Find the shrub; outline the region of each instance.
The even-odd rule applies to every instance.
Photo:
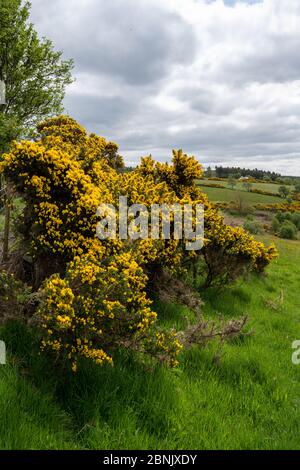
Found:
[[[283,223],[285,219],[284,214],[283,212],[277,212],[275,216],[275,217],[281,225]]]
[[[290,192],[289,188],[287,186],[283,185],[281,185],[278,190],[278,194],[279,193],[281,197],[286,198],[289,196]]]
[[[263,230],[262,224],[257,221],[251,220],[246,220],[243,227],[246,230],[252,234],[258,234],[262,232]]]
[[[207,187],[220,189],[224,189],[225,187],[225,186],[220,184],[214,183],[215,184],[211,183],[202,183],[201,181],[201,187]]]
[[[270,191],[260,190],[262,189],[252,188],[254,189],[250,189],[251,194],[252,193],[264,195],[269,196],[277,197],[281,197],[282,196],[278,193],[275,193]]]
[[[277,212],[275,216],[280,223],[281,224],[285,221],[292,221],[293,217],[293,214],[290,212],[284,211],[286,212],[279,211],[281,212]]]
[[[225,178],[213,177],[208,177],[210,178],[206,178],[210,181],[217,181],[224,182],[225,184],[226,180]]]
[[[242,191],[237,191],[235,196],[235,200],[230,204],[230,209],[234,209],[238,214],[244,216],[252,214],[254,211],[253,207],[249,204],[248,203]]]
[[[272,221],[272,229],[275,234],[278,234],[280,230],[281,226],[281,224],[278,218],[278,217],[275,216]]]
[[[299,231],[300,229],[300,213],[295,213],[291,215],[293,216],[292,217],[291,220],[297,228]]]
[[[112,363],[111,353],[118,347],[132,348],[142,352],[149,344],[153,334],[152,355],[165,355],[164,359],[174,366],[177,355],[181,348],[174,333],[172,342],[154,341],[160,335],[167,335],[157,329],[152,332],[151,328],[156,320],[156,313],[150,309],[151,302],[147,297],[145,291],[147,277],[130,252],[121,252],[117,254],[108,254],[100,242],[96,242],[90,251],[82,257],[75,257],[69,266],[64,279],[56,275],[46,281],[43,291],[43,301],[37,313],[44,331],[43,347],[59,352],[71,361],[73,370],[76,371],[78,358],[82,356],[94,360],[97,364]]]
[[[84,129],[70,117],[62,116],[50,119],[38,126],[35,141],[16,143],[0,164],[0,170],[23,197],[26,205],[21,224],[24,249],[34,262],[33,288],[38,290],[42,300],[36,313],[36,318],[43,334],[43,347],[55,352],[59,357],[69,360],[75,372],[79,356],[88,357],[98,364],[112,363],[114,348],[125,347],[154,355],[162,361],[175,365],[181,348],[176,331],[161,331],[156,322],[156,314],[152,311],[148,293],[153,282],[165,269],[175,276],[204,259],[206,277],[205,286],[232,281],[246,271],[262,271],[276,255],[275,246],[266,247],[241,228],[227,226],[215,206],[209,203],[207,196],[196,186],[195,181],[203,176],[203,168],[195,158],[184,154],[182,150],[173,151],[172,163],[157,163],[150,157],[143,158],[139,167],[129,173],[118,173],[116,169],[120,164],[116,145],[94,134],[88,135]],[[185,240],[170,239],[148,240],[97,240],[95,236],[98,222],[97,209],[103,203],[117,205],[121,195],[128,197],[128,204],[141,203],[149,208],[153,204],[204,204],[206,230],[204,247],[199,251],[185,251]]]
[[[0,323],[5,321],[9,319],[14,319],[22,317],[26,314],[26,308],[30,300],[31,289],[23,283],[15,278],[13,274],[10,274],[5,271],[0,271]]]
[[[284,212],[282,215],[282,221],[289,220],[287,221],[292,221],[293,217],[293,214],[290,212]]]
[[[280,237],[286,239],[296,239],[297,233],[297,227],[291,222],[287,220],[285,221],[284,221],[280,229],[279,234]]]

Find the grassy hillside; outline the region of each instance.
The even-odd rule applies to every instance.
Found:
[[[262,183],[259,182],[255,183],[251,183],[252,185],[252,189],[263,190],[261,191],[271,192],[275,194],[279,193],[280,184],[270,183]],[[222,185],[226,188],[228,188],[227,180],[219,181],[211,181],[207,179],[203,179],[201,180],[197,180],[197,182],[200,186],[209,184],[213,184],[215,183],[221,185]],[[237,181],[236,188],[237,190],[241,190],[245,191],[244,185],[244,181]],[[294,190],[294,186],[289,186],[288,185],[289,189]]]
[[[205,350],[195,349],[185,354],[182,365],[174,371],[158,367],[152,370],[130,357],[119,356],[113,368],[87,365],[74,377],[62,372],[60,379],[55,375],[49,361],[43,356],[39,356],[36,342],[23,327],[13,324],[0,328],[0,338],[5,340],[10,351],[8,365],[0,367],[0,449],[140,449],[183,449],[299,449],[300,413],[299,385],[300,368],[291,363],[291,343],[300,337],[299,263],[300,243],[275,239],[280,251],[280,258],[268,270],[268,276],[264,278],[251,277],[247,282],[241,282],[217,296],[213,290],[206,291],[204,313],[212,316],[221,311],[227,318],[247,313],[251,319],[248,328],[254,330],[252,335],[225,345],[219,361],[213,361],[218,345],[213,343]],[[156,304],[163,322],[170,324],[182,322],[182,316],[189,313],[186,308],[173,305]],[[272,236],[264,236],[267,242],[273,241]]]
[[[201,186],[201,188],[208,196],[210,201],[215,202],[229,202],[234,201],[237,195],[237,190],[235,189],[233,190],[229,188],[213,188],[209,187]],[[242,194],[244,201],[249,204],[256,204],[260,203],[263,204],[267,204],[280,203],[282,200],[275,196],[264,195],[243,191]]]

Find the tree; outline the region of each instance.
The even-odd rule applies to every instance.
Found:
[[[280,186],[278,191],[281,196],[282,197],[286,199],[289,196],[290,192],[288,188],[284,185]]]
[[[123,158],[118,152],[118,145],[112,142],[107,142],[104,149],[103,148],[102,157],[106,158],[110,166],[116,170],[120,170],[124,168],[124,162]]]
[[[235,199],[234,201],[235,207],[239,215],[244,215],[248,213],[249,211],[249,206],[246,201],[245,199],[245,195],[241,191],[237,191],[235,195]]]
[[[213,174],[212,175],[212,171],[211,166],[208,166],[206,171],[205,174],[205,175],[207,178],[211,178]]]
[[[300,183],[297,183],[295,186],[295,190],[297,194],[300,193]]]
[[[11,140],[16,139],[21,136],[28,136],[31,128],[39,121],[45,118],[62,112],[62,103],[65,92],[65,87],[72,82],[71,73],[73,65],[73,60],[62,60],[62,52],[54,51],[52,42],[47,39],[40,39],[29,20],[30,8],[30,2],[21,0],[1,0],[0,5],[0,80],[4,82],[6,87],[6,103],[0,107],[0,154],[7,149]]]
[[[245,181],[243,184],[243,186],[247,192],[250,192],[252,188],[252,184],[249,182]]]
[[[235,185],[236,187],[237,182],[233,175],[229,175],[228,178],[228,185],[232,188],[230,189],[234,189]]]

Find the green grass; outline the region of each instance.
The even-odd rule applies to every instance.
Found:
[[[200,186],[203,191],[208,195],[210,201],[215,202],[229,202],[234,201],[237,195],[237,190],[233,190],[229,188],[215,188]],[[268,204],[279,203],[282,201],[278,197],[258,194],[242,191],[241,193],[244,201],[249,204],[257,204],[259,203],[264,204]]]
[[[252,187],[252,189],[257,189],[277,194],[279,193],[280,184],[270,183],[261,183],[257,182],[259,183],[251,183]],[[206,179],[201,179],[196,181],[201,187],[201,185],[212,184],[218,184],[222,185],[226,188],[228,188],[227,180],[219,181],[214,181]],[[246,191],[246,190],[243,185],[244,185],[244,181],[237,181],[236,188],[237,190],[241,190]],[[294,190],[294,186],[288,186],[289,189]]]
[[[4,339],[10,352],[8,365],[0,367],[0,449],[7,449],[276,449],[300,449],[300,398],[299,394],[300,368],[291,363],[292,342],[300,337],[300,307],[299,292],[300,270],[300,242],[276,240],[281,256],[268,270],[268,277],[259,278],[254,276],[217,294],[214,290],[205,291],[204,315],[215,317],[220,312],[227,318],[248,314],[250,319],[248,329],[253,329],[253,335],[228,343],[223,347],[221,360],[217,364],[212,361],[218,347],[214,342],[205,349],[196,348],[184,354],[181,367],[174,370],[157,367],[151,370],[130,356],[122,354],[116,359],[114,368],[97,368],[86,362],[75,377],[65,372],[57,376],[50,361],[42,355],[38,355],[36,342],[22,325],[12,324],[0,329],[0,338]],[[162,322],[169,325],[182,323],[182,317],[190,312],[184,307],[156,303]],[[265,241],[274,241],[271,236],[264,236]]]

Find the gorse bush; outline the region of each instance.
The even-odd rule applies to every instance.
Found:
[[[279,211],[284,212],[288,211],[294,213],[299,213],[300,211],[300,202],[296,200],[291,200],[293,201],[277,204],[272,203],[270,204],[264,204],[260,203],[254,204],[254,208],[258,210],[270,211],[275,212]]]
[[[45,283],[43,294],[45,300],[41,305],[37,314],[42,320],[46,335],[42,343],[43,347],[49,347],[60,352],[72,361],[73,370],[76,370],[77,356],[83,356],[94,360],[97,364],[112,363],[112,357],[106,353],[115,348],[132,344],[133,333],[137,344],[147,350],[152,342],[156,354],[165,355],[167,361],[174,364],[170,359],[171,355],[166,341],[157,341],[155,334],[163,336],[162,332],[155,331],[153,339],[148,330],[156,320],[156,315],[150,308],[151,301],[146,298],[145,289],[147,277],[130,252],[126,252],[113,256],[107,252],[101,244],[96,243],[83,257],[76,257],[70,264],[64,279],[54,276]],[[180,344],[173,335],[171,345],[175,356],[180,350]]]
[[[276,197],[280,197],[282,196],[278,193],[276,193],[269,191],[262,190],[257,188],[252,188],[254,189],[250,189],[250,192],[255,194],[259,194],[269,196]]]
[[[171,163],[156,163],[151,156],[142,159],[139,167],[130,173],[118,172],[123,164],[117,145],[93,134],[89,135],[77,122],[65,115],[45,121],[38,126],[34,142],[15,143],[10,154],[5,155],[0,165],[1,172],[25,200],[25,207],[19,226],[24,251],[33,261],[32,279],[27,280],[39,293],[40,303],[34,315],[43,335],[42,346],[69,360],[74,371],[79,357],[87,357],[99,364],[112,362],[114,349],[123,347],[157,356],[161,361],[174,365],[182,348],[175,331],[162,331],[159,327],[149,299],[151,288],[166,270],[175,277],[199,263],[204,266],[204,286],[232,281],[247,270],[262,271],[277,254],[274,246],[267,248],[241,228],[233,228],[226,225],[223,218],[194,182],[203,176],[203,168],[195,158],[174,150]],[[128,205],[138,203],[150,208],[152,204],[202,204],[205,209],[205,243],[200,251],[186,251],[185,240],[146,239],[124,240],[119,238],[100,241],[95,237],[98,220],[97,209],[103,202],[117,207],[120,196],[127,196]]]

